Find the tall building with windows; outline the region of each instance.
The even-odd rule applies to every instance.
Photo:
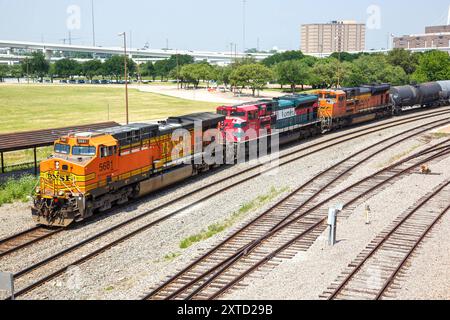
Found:
[[[417,48],[446,48],[450,47],[450,25],[445,25],[443,26],[435,26],[425,27],[425,34],[416,34],[406,35],[399,37],[394,37],[394,48],[412,49]]]
[[[359,23],[355,21],[334,21],[324,24],[306,24],[301,26],[301,50],[306,54],[314,54],[318,55],[323,54],[329,54],[335,52],[359,52],[365,50],[366,32],[366,27],[364,23]]]

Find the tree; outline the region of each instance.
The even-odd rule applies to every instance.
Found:
[[[36,52],[33,52],[31,58],[25,60],[23,65],[25,69],[25,73],[28,68],[29,73],[41,79],[42,82],[44,76],[48,73],[50,66],[50,64],[46,59],[43,53],[39,51]],[[28,62],[28,67],[27,65]]]
[[[21,79],[24,75],[23,69],[21,65],[20,64],[16,64],[10,67],[10,72],[12,77],[16,78],[18,83],[20,82],[20,77]]]
[[[124,56],[116,55],[106,60],[103,66],[104,70],[104,74],[108,76],[114,77],[118,80],[122,78],[125,74]],[[136,63],[131,59],[127,57],[127,68],[128,76],[130,77],[134,75],[136,71]]]
[[[420,56],[418,66],[412,77],[416,82],[423,82],[445,80],[450,77],[450,59],[448,53],[440,51],[434,50],[425,53]]]
[[[362,56],[353,62],[351,72],[346,80],[346,85],[353,86],[372,83],[389,83],[393,85],[400,85],[406,83],[408,78],[404,70],[399,66],[393,66],[389,64],[386,56],[375,54],[373,55]]]
[[[153,63],[154,62],[149,61],[142,65],[141,66],[141,72],[143,76],[147,76],[152,78],[152,79],[154,82],[157,75],[155,67]]]
[[[283,85],[290,85],[293,93],[295,93],[296,85],[302,85],[302,89],[303,91],[304,84],[307,83],[310,77],[311,69],[309,66],[301,61],[296,61],[292,60],[290,61],[285,61],[275,65],[275,73],[277,77],[278,82]]]
[[[337,75],[339,66],[339,61],[333,58],[329,58],[325,59],[320,59],[314,66],[311,74],[310,83],[313,87],[318,88],[329,88],[335,85],[337,85],[338,79]]]
[[[247,65],[244,65],[237,68],[232,72],[230,77],[231,83],[235,86],[245,87],[249,87],[252,91],[253,96],[255,96],[256,90],[260,90],[264,88],[267,84],[267,83],[273,79],[273,75],[272,70],[265,66],[260,64],[251,64]]]
[[[84,62],[81,67],[83,75],[88,79],[91,80],[96,76],[98,76],[102,74],[102,70],[103,66],[102,62],[98,60],[90,60],[85,62]]]
[[[281,62],[293,60],[300,60],[304,58],[304,54],[300,51],[288,51],[281,53],[277,53],[263,60],[262,62],[265,66],[270,67],[271,67]]]
[[[0,64],[0,82],[4,82],[4,77],[5,79],[8,75],[10,70],[9,71],[9,66],[5,64]]]
[[[193,84],[195,89],[197,89],[201,80],[205,80],[210,81],[214,76],[214,71],[212,67],[207,63],[198,63],[196,64],[191,64],[185,65],[181,68],[180,72],[180,76],[187,82]]]
[[[359,55],[361,54],[353,54],[346,52],[335,52],[330,55],[330,58],[333,58],[341,61],[342,62],[352,62],[361,56]]]
[[[77,75],[81,74],[81,65],[75,60],[69,58],[65,58],[65,59],[58,60],[55,64],[55,72],[59,77],[66,78],[72,78]]]
[[[232,68],[234,69],[244,65],[255,64],[257,63],[256,59],[253,57],[242,57],[244,58],[235,59],[235,60],[231,65]]]
[[[216,70],[216,78],[218,83],[221,84],[222,84],[227,88],[230,83],[230,77],[233,70],[233,67],[231,66],[226,66],[224,67],[217,67]]]
[[[55,77],[57,76],[56,67],[55,63],[51,63],[49,68],[48,75],[51,79],[51,83],[53,83]]]
[[[387,60],[392,66],[396,66],[400,67],[404,70],[407,75],[410,75],[414,73],[417,67],[419,62],[419,58],[417,54],[415,54],[408,50],[396,48],[389,52],[387,56]]]
[[[193,57],[189,55],[185,55],[177,54],[176,55],[172,55],[167,61],[166,67],[167,69],[167,73],[168,73],[178,67],[176,66],[181,67],[188,64],[193,64],[195,61]]]
[[[156,62],[155,62],[154,66],[155,72],[156,75],[160,77],[161,77],[161,81],[162,81],[167,77],[169,73],[168,68],[168,60],[161,60]]]

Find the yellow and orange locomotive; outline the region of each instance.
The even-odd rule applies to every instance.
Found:
[[[32,215],[37,224],[66,227],[75,221],[80,221],[91,216],[97,211],[106,211],[116,204],[123,204],[134,198],[139,197],[178,182],[209,168],[208,164],[191,161],[199,153],[209,144],[203,141],[201,150],[196,150],[194,142],[203,140],[203,133],[210,129],[217,129],[224,116],[212,113],[200,113],[177,117],[172,117],[163,122],[146,124],[134,124],[90,132],[69,134],[55,141],[53,155],[41,164],[40,182],[35,194]],[[180,154],[174,158],[173,151],[177,144],[172,139],[172,133],[179,129],[184,129],[190,133],[191,155]],[[202,130],[195,130],[195,124],[200,124]],[[187,155],[190,161],[184,161]]]

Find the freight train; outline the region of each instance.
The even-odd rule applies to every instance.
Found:
[[[450,81],[440,81],[436,82],[432,82],[416,85],[410,85],[394,87],[390,90],[392,104],[394,114],[400,114],[405,107],[415,107],[413,106],[429,107],[443,105],[447,105],[450,100]]]
[[[213,144],[220,145],[247,146],[253,140],[260,141],[263,136],[269,139],[277,135],[280,145],[297,140],[319,135],[325,132],[401,113],[404,109],[416,106],[427,107],[450,104],[450,80],[413,86],[392,87],[386,84],[323,90],[317,90],[311,94],[290,95],[270,100],[264,100],[232,106],[219,106],[216,113],[201,113],[169,118],[157,123],[140,123],[89,132],[72,133],[55,140],[53,155],[40,164],[40,181],[33,198],[32,215],[35,222],[42,225],[65,227],[88,218],[97,212],[102,212],[176,183],[222,164],[206,161],[204,155]],[[173,135],[182,129],[189,134],[174,139]]]

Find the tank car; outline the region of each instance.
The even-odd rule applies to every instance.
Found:
[[[441,88],[441,104],[444,105],[449,105],[450,101],[450,81],[448,80],[446,81],[437,81],[437,82]]]
[[[411,107],[417,105],[419,102],[419,92],[417,88],[411,85],[407,85],[403,86],[396,86],[391,88],[390,92],[392,105],[395,113],[397,114],[401,112],[402,108],[407,107]]]
[[[424,83],[417,86],[417,87],[419,94],[419,104],[423,107],[429,107],[436,106],[440,105],[442,88],[441,87],[437,82],[427,82],[429,83]]]

